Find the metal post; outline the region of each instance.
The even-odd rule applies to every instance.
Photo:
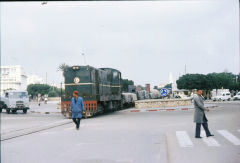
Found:
[[[186,63],[185,65],[185,76],[186,74]]]
[[[46,73],[46,85],[47,83],[47,71]]]
[[[62,99],[62,81],[60,87],[61,89],[60,94]]]
[[[85,54],[84,53],[80,53],[83,55],[84,59],[84,64],[86,67],[86,61]]]

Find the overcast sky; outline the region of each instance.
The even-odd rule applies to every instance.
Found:
[[[153,86],[162,83],[168,83],[169,79],[169,74],[171,71],[175,80],[185,72],[185,63],[187,68],[187,73],[207,73],[228,71],[237,74],[239,71],[239,0],[199,1],[164,1],[144,2],[140,1],[124,2],[48,2],[47,5],[41,5],[41,2],[8,3],[6,2],[1,4],[1,37],[2,41],[1,60],[1,65],[22,65],[27,74],[37,74],[45,80],[45,74],[48,73],[48,82],[58,84],[63,80],[62,73],[57,71],[58,65],[64,63],[71,65],[84,65],[84,59],[81,53],[85,54],[87,64],[97,68],[104,67],[116,68],[122,72],[122,77],[134,80],[135,84],[145,85],[145,83],[149,83]]]

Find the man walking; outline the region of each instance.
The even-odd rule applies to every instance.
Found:
[[[196,127],[195,138],[203,138],[200,135],[201,129],[201,125],[202,125],[206,133],[207,138],[208,137],[211,136],[215,136],[211,134],[208,128],[208,123],[207,123],[208,121],[206,117],[205,112],[206,110],[208,113],[209,109],[204,107],[204,99],[202,95],[202,90],[198,89],[197,91],[197,95],[196,93],[193,98],[194,102],[194,109],[195,107],[194,116],[194,122],[196,123]]]
[[[82,97],[79,97],[78,95],[78,91],[74,91],[73,94],[73,96],[71,100],[71,106],[70,110],[72,111],[72,117],[73,121],[76,125],[76,129],[79,130],[80,125],[80,121],[82,117],[82,113],[85,109],[84,110],[84,105]]]

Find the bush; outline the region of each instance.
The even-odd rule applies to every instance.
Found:
[[[58,97],[59,96],[57,92],[55,91],[51,91],[48,93],[48,97]]]

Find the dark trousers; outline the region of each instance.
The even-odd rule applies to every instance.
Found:
[[[72,118],[74,123],[76,124],[76,128],[79,128],[80,126],[80,120],[82,119],[78,118]]]
[[[207,136],[211,135],[211,134],[208,128],[208,123],[206,122],[202,123],[196,123],[196,131],[195,136],[199,137],[201,132],[201,125],[202,125],[205,131]]]

